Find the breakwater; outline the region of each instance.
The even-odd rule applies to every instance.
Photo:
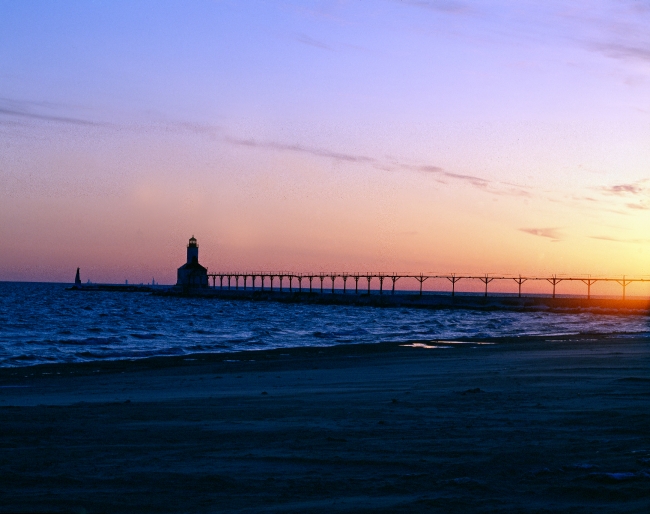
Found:
[[[91,291],[127,292],[151,293],[162,289],[159,286],[122,284],[82,284],[80,285],[75,285],[68,288],[68,290]]]
[[[570,312],[590,311],[594,312],[650,314],[650,298],[618,297],[586,297],[529,295],[525,296],[497,294],[463,293],[427,292],[423,294],[416,291],[392,291],[387,294],[380,290],[360,291],[355,292],[336,289],[332,292],[327,289],[314,288],[312,292],[308,290],[293,290],[265,289],[214,287],[192,288],[123,284],[85,284],[72,286],[67,290],[90,292],[96,291],[142,293],[165,297],[193,297],[249,301],[267,301],[285,303],[302,303],[320,305],[342,305],[399,308],[434,309],[467,309],[488,311],[497,310],[526,312],[531,311]]]
[[[448,309],[535,311],[578,312],[582,311],[625,312],[643,314],[650,313],[650,299],[623,298],[589,298],[528,296],[524,297],[510,296],[489,296],[466,294],[460,295],[438,294],[434,293],[424,294],[396,292],[392,294],[358,294],[352,294],[339,292],[329,293],[246,290],[225,290],[208,288],[185,291],[174,288],[164,291],[157,291],[152,294],[163,296],[186,296],[235,300],[260,301],[272,301],[284,303],[304,303],[324,305],[348,305],[395,308]]]

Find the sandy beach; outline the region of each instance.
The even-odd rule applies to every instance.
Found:
[[[425,343],[425,347],[389,343],[204,355],[129,361],[0,369],[0,512],[610,512],[649,512],[650,504],[650,341],[641,337],[583,337],[504,339],[457,343]]]

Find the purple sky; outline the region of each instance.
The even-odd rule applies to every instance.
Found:
[[[534,273],[650,274],[650,2],[644,1],[378,1],[0,2],[0,280],[70,280],[77,266],[95,281],[172,281],[192,233],[200,240],[202,262],[212,270],[256,269]]]

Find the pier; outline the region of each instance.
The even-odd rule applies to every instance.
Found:
[[[586,286],[585,296],[588,300],[592,298],[592,286],[598,283],[617,283],[621,288],[621,299],[625,301],[628,286],[632,284],[650,282],[650,277],[628,277],[624,275],[619,277],[566,276],[558,275],[544,276],[500,275],[484,274],[480,275],[458,274],[422,274],[369,272],[363,273],[331,272],[327,273],[297,273],[286,271],[276,272],[220,272],[207,274],[212,289],[229,290],[284,292],[335,293],[335,284],[338,279],[343,294],[371,294],[371,286],[376,286],[374,290],[378,295],[388,294],[395,295],[396,283],[401,280],[400,284],[406,284],[408,280],[416,287],[411,294],[428,294],[422,288],[427,280],[442,279],[448,281],[450,286],[449,294],[453,297],[459,292],[457,286],[460,281],[477,281],[483,283],[482,292],[484,297],[488,297],[490,284],[495,281],[513,281],[517,286],[517,298],[523,298],[522,287],[526,282],[547,282],[550,286],[550,297],[555,299],[558,292],[558,285],[563,282],[580,282]],[[401,290],[401,295],[408,291]]]
[[[614,309],[650,311],[650,297],[628,298],[628,286],[650,282],[650,276],[605,276],[533,275],[440,273],[384,272],[350,272],[230,271],[210,272],[198,262],[199,248],[196,238],[192,235],[187,245],[186,263],[177,269],[177,283],[171,288],[153,290],[153,286],[140,286],[136,291],[168,296],[203,296],[241,299],[332,304],[380,306],[404,306],[432,308],[521,309]],[[72,290],[87,290],[135,291],[132,286],[102,285],[82,285],[78,270]],[[570,293],[558,291],[560,285],[567,283],[580,284],[586,294],[577,294],[574,286]],[[548,289],[541,295],[539,285],[525,296],[524,285],[541,281]],[[611,284],[606,293],[593,298],[591,289],[598,284]],[[620,296],[611,293],[613,283],[620,288]],[[436,290],[425,290],[425,284],[435,282]],[[503,289],[504,283],[512,284],[513,293]]]

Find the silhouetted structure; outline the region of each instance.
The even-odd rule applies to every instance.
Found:
[[[80,272],[80,268],[78,267],[76,271],[75,284],[76,285],[81,285]]]
[[[395,296],[397,280],[414,279],[419,285],[419,296],[423,295],[423,285],[426,280],[447,279],[451,285],[451,296],[456,297],[456,284],[461,280],[479,280],[484,286],[482,295],[486,300],[488,296],[488,285],[494,281],[514,281],[517,285],[517,298],[523,298],[522,285],[529,281],[545,281],[552,285],[552,298],[556,299],[556,287],[562,282],[583,282],[587,287],[587,299],[591,300],[591,287],[598,282],[614,282],[622,286],[622,301],[626,300],[627,285],[650,282],[649,276],[631,278],[624,276],[620,278],[614,277],[570,276],[562,275],[532,276],[494,275],[490,274],[476,275],[438,274],[385,273],[377,272],[353,273],[348,272],[312,273],[296,273],[288,271],[232,272],[207,273],[207,269],[198,263],[198,247],[196,239],[192,236],[187,247],[187,263],[178,269],[177,291],[180,285],[186,293],[189,288],[239,290],[241,285],[244,291],[274,291],[274,283],[277,278],[278,292],[283,293],[283,288],[288,281],[288,292],[303,293],[303,281],[307,282],[304,288],[305,292],[313,293],[316,287],[322,295],[325,291],[324,285],[331,286],[331,295],[336,293],[335,283],[338,279],[343,295],[348,293],[348,280],[354,281],[354,295],[371,295],[371,281],[379,284],[378,293],[382,296],[385,290],[384,282],[389,280],[390,293]],[[367,292],[363,292],[358,285],[360,280],[366,282]],[[314,278],[320,281],[314,289]],[[211,288],[208,282],[212,279]],[[295,289],[294,280],[298,285]],[[327,280],[330,284],[323,284]]]
[[[207,269],[198,263],[198,246],[197,241],[192,235],[187,246],[187,262],[177,270],[177,286],[181,286],[185,289],[204,288],[208,288],[208,280]]]
[[[272,272],[267,270],[260,272],[227,272],[211,273],[205,276],[212,279],[212,288],[221,290],[225,288],[239,290],[241,281],[244,292],[249,286],[252,291],[274,290],[274,281],[278,278],[279,292],[283,292],[283,284],[288,280],[288,292],[294,292],[294,279],[298,284],[298,292],[303,293],[303,280],[308,280],[308,292],[313,293],[313,279],[319,279],[318,289],[321,294],[325,292],[324,285],[325,278],[330,281],[331,293],[335,294],[335,281],[339,279],[343,295],[347,293],[347,279],[354,280],[354,294],[360,294],[359,280],[366,281],[367,287],[367,295],[371,295],[371,281],[378,282],[380,295],[384,293],[384,280],[392,281],[390,292],[395,295],[395,283],[401,279],[415,279],[419,284],[419,296],[423,295],[423,283],[429,279],[447,279],[451,285],[451,297],[457,294],[456,285],[460,280],[480,280],[484,285],[483,297],[488,298],[488,285],[493,281],[514,281],[518,287],[518,297],[522,298],[522,284],[528,281],[546,281],[552,285],[552,298],[556,298],[556,287],[559,283],[579,281],[587,285],[587,299],[591,299],[591,286],[598,282],[614,282],[622,286],[622,300],[626,300],[626,287],[633,283],[643,283],[650,282],[650,278],[646,277],[629,278],[625,276],[621,278],[612,277],[540,276],[478,275],[436,274],[382,273],[357,273],[341,272],[319,273],[295,273],[287,271]]]

